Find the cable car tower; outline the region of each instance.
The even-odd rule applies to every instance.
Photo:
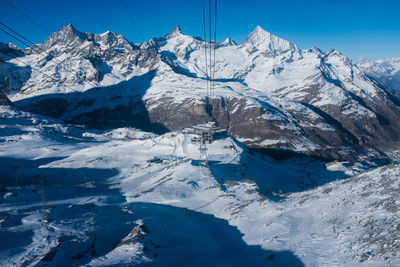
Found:
[[[215,61],[216,39],[217,5],[217,0],[208,0],[208,6],[206,4],[207,1],[203,0],[202,2],[203,12],[204,40],[205,77],[207,93],[205,100],[205,112],[210,115],[211,111],[210,99],[215,96],[215,85],[214,81],[215,75]],[[211,144],[214,140],[214,137],[218,135],[226,134],[226,130],[221,129],[217,126],[215,121],[209,121],[209,122],[186,128],[181,132],[196,135],[192,139],[192,143],[198,143],[200,155],[199,162],[205,165],[208,165],[207,144]],[[206,15],[208,15],[209,40],[207,43],[207,29]],[[214,9],[212,3],[214,1]]]
[[[195,135],[191,140],[192,143],[198,143],[199,145],[200,158],[198,160],[206,165],[208,162],[207,149],[207,144],[211,144],[216,136],[222,135],[226,134],[227,131],[218,127],[215,122],[211,121],[203,124],[199,124],[195,126],[185,128],[182,132],[186,134],[190,134]]]

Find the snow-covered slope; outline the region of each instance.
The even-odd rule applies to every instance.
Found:
[[[362,72],[346,57],[336,50],[324,53],[317,48],[302,51],[295,45],[258,27],[239,46],[231,40],[216,44],[215,87],[215,97],[206,99],[206,73],[203,47],[207,44],[200,39],[183,34],[178,26],[168,34],[140,44],[133,44],[119,34],[108,32],[101,34],[82,33],[69,24],[53,34],[42,44],[23,50],[8,46],[6,52],[0,52],[5,61],[0,63],[0,68],[5,70],[2,74],[10,85],[24,84],[16,95],[10,94],[11,100],[24,109],[57,117],[69,122],[88,125],[95,128],[134,126],[147,130],[162,132],[213,120],[250,147],[275,154],[279,151],[288,151],[327,158],[347,158],[367,152],[383,158],[383,151],[398,147],[398,132],[400,128],[400,114],[399,103]],[[22,73],[16,77],[10,74],[10,68],[17,68]],[[24,66],[14,56],[22,51],[25,55],[17,58],[30,66]],[[10,87],[8,91],[16,91]]]
[[[389,58],[382,60],[371,61],[365,58],[361,58],[357,63],[358,67],[370,76],[383,85],[389,89],[395,96],[400,96],[400,58]]]
[[[263,266],[399,266],[399,248],[400,220],[398,215],[400,166],[392,165],[361,173],[366,166],[344,162],[334,162],[327,164],[314,160],[303,159],[279,161],[249,151],[240,143],[230,137],[222,138],[209,145],[209,168],[198,163],[198,147],[191,143],[191,136],[174,131],[160,136],[128,128],[122,128],[111,131],[87,131],[62,124],[58,121],[24,112],[8,107],[0,107],[1,140],[0,145],[0,180],[0,264],[4,266],[27,265],[81,265],[96,266],[148,264],[158,266],[172,265]]]

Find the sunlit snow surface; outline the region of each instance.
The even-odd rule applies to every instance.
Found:
[[[400,264],[400,221],[398,213],[400,187],[399,182],[400,168],[396,165],[387,166],[364,172],[367,165],[342,162],[325,163],[305,158],[278,161],[248,151],[240,142],[229,137],[220,138],[208,147],[209,169],[198,162],[199,154],[197,145],[191,143],[191,136],[176,132],[159,135],[126,128],[105,132],[88,131],[64,125],[59,121],[22,112],[6,107],[0,108],[0,266],[36,265],[69,266],[78,265],[98,266],[113,265],[204,266],[344,266],[395,266]]]

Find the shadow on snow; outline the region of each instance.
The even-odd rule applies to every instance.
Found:
[[[120,127],[132,127],[161,134],[170,131],[162,124],[152,122],[142,99],[156,74],[155,70],[142,75],[133,77],[129,80],[121,82],[117,84],[109,86],[93,88],[83,92],[56,93],[37,96],[17,101],[14,104],[24,110],[44,115],[62,119],[68,123],[87,125],[89,128],[102,129],[112,129]]]
[[[144,243],[147,247],[146,253],[154,262],[142,265],[147,266],[175,266],[178,264],[182,266],[271,266],[303,266],[302,262],[289,251],[269,251],[263,250],[260,246],[248,245],[243,241],[243,235],[236,227],[229,225],[226,220],[219,219],[213,216],[181,208],[164,205],[145,203],[136,203],[129,205],[138,216],[142,217],[149,233],[147,239],[145,236]]]
[[[3,167],[0,171],[1,195],[11,191],[14,195],[4,199],[2,213],[7,212],[9,217],[1,226],[0,237],[1,241],[0,254],[12,256],[25,251],[27,247],[32,246],[35,239],[42,238],[43,242],[56,242],[49,249],[37,255],[35,249],[21,264],[29,264],[40,260],[39,265],[62,266],[74,266],[86,264],[96,258],[104,256],[120,245],[122,240],[137,226],[136,220],[140,219],[145,223],[139,234],[124,242],[133,246],[138,242],[143,245],[142,251],[146,257],[152,259],[152,263],[141,263],[141,265],[160,266],[174,266],[178,265],[195,266],[203,266],[207,264],[214,266],[303,266],[300,260],[289,251],[267,251],[258,246],[248,245],[242,240],[243,236],[236,227],[230,226],[227,221],[186,209],[150,203],[127,203],[117,188],[109,188],[108,179],[118,174],[115,170],[84,168],[53,168],[39,167],[61,158],[50,158],[31,160],[0,157],[0,163]],[[50,217],[50,222],[41,224],[32,219],[24,219],[36,214]],[[89,200],[97,197],[108,198],[100,203]],[[22,227],[22,220],[28,220],[28,224]],[[85,179],[93,185],[85,187]],[[131,260],[123,265],[135,265]],[[48,204],[42,203],[43,194]],[[126,252],[130,260],[134,256]],[[41,188],[42,181],[45,186]],[[35,234],[36,229],[41,229]]]
[[[63,158],[47,158],[32,160],[4,157],[0,157],[0,166],[3,166],[0,170],[0,191],[13,193],[8,199],[0,198],[0,204],[5,203],[9,204],[21,202],[22,198],[27,202],[32,203],[38,202],[40,205],[44,201],[49,201],[67,199],[71,199],[79,197],[92,196],[110,192],[109,187],[108,179],[118,174],[118,170],[108,169],[82,168],[48,168],[38,167]]]
[[[282,160],[276,160],[268,156],[254,152],[248,149],[241,143],[233,139],[237,145],[245,151],[241,155],[238,163],[221,163],[217,161],[209,161],[209,167],[212,174],[220,185],[222,190],[225,190],[225,181],[246,180],[252,180],[257,183],[260,192],[271,200],[277,201],[283,198],[286,193],[300,192],[323,185],[338,179],[344,179],[348,177],[343,171],[329,171],[325,165],[326,162],[313,158],[304,156],[300,156]]]
[[[53,265],[79,265],[88,263],[94,258],[100,258],[100,264],[105,255],[121,244],[121,240],[128,235],[137,224],[133,223],[141,218],[143,224],[137,234],[126,240],[123,243],[134,247],[139,242],[143,247],[139,251],[153,261],[146,263],[141,261],[140,266],[274,266],[305,266],[291,251],[267,251],[258,246],[246,244],[243,240],[243,236],[236,227],[230,226],[227,221],[208,215],[181,208],[164,205],[148,203],[131,203],[124,208],[133,212],[121,212],[121,208],[117,206],[109,206],[95,210],[94,227],[86,233],[90,238],[84,242],[80,243],[63,236],[61,243],[46,260]],[[118,258],[109,259],[115,265],[131,266],[139,264],[132,261],[135,257],[128,249],[127,261],[119,262]],[[61,209],[55,209],[50,213],[51,217],[65,216]]]

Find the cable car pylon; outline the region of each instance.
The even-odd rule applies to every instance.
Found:
[[[227,131],[219,128],[216,123],[212,118],[211,100],[215,95],[215,85],[214,81],[215,77],[215,52],[217,43],[216,40],[216,30],[217,8],[217,0],[214,0],[214,22],[212,21],[213,15],[212,0],[209,0],[207,6],[205,0],[202,0],[202,5],[204,40],[204,49],[205,71],[204,70],[206,85],[205,108],[206,113],[211,119],[209,122],[189,127],[183,129],[181,133],[194,135],[190,142],[199,144],[199,157],[198,161],[203,165],[208,166],[208,155],[207,153],[208,149],[207,145],[213,143],[215,136],[226,134]],[[209,40],[207,42],[207,30],[206,15],[208,15]],[[214,32],[212,32],[212,26],[214,26]],[[207,13],[206,7],[208,7],[208,11]]]

